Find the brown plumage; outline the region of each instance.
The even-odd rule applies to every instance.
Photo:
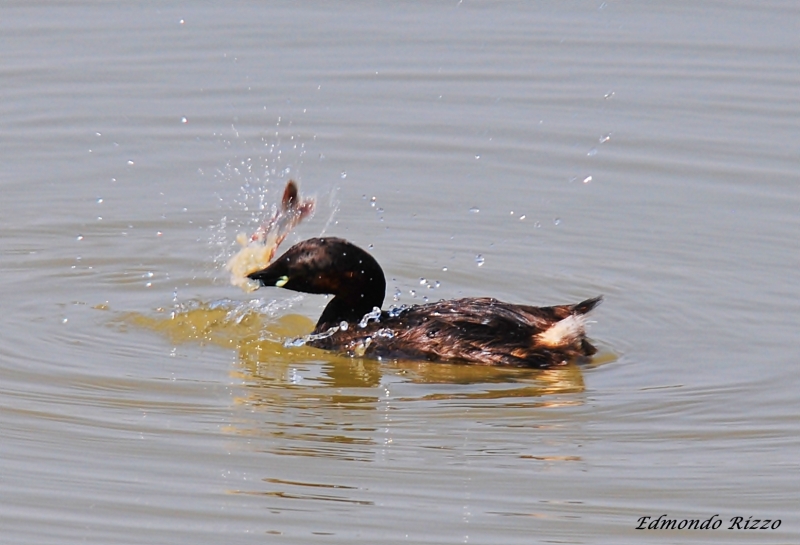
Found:
[[[365,357],[411,359],[525,367],[546,367],[559,364],[574,358],[591,356],[597,350],[584,338],[584,316],[602,300],[599,296],[577,304],[543,307],[509,304],[490,298],[470,298],[442,301],[379,312],[384,300],[386,284],[382,269],[370,254],[343,239],[329,237],[309,239],[294,246],[266,268],[249,276],[267,286],[275,286],[308,293],[322,293],[335,295],[323,312],[313,332],[317,337],[307,343],[318,348]]]

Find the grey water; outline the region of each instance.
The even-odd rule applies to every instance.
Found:
[[[800,7],[793,2],[462,2],[429,3],[5,2],[0,8],[0,451],[0,542],[33,544],[112,543],[800,543],[800,361],[800,178]],[[236,250],[235,236],[262,221],[290,177],[318,201],[317,214],[293,233],[287,244],[323,233],[347,238],[373,253],[388,275],[387,305],[474,295],[540,305],[570,303],[603,293],[588,333],[601,349],[593,363],[539,372],[343,358],[283,343],[310,331],[326,300],[275,289],[246,294],[229,284],[222,265]],[[644,517],[723,521],[716,530],[636,530]],[[776,530],[729,529],[734,518],[781,521]]]

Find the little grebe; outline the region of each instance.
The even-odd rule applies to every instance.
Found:
[[[586,339],[584,329],[585,315],[602,300],[600,296],[572,305],[540,307],[509,304],[490,298],[468,298],[444,301],[380,311],[385,295],[386,281],[381,267],[370,254],[343,239],[329,237],[310,239],[296,244],[263,270],[248,275],[265,286],[275,286],[301,292],[333,295],[318,321],[308,344],[320,348],[365,357],[411,359],[525,367],[546,367],[559,364],[576,357],[588,357],[597,351]]]

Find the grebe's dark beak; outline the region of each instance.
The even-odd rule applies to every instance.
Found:
[[[275,270],[274,264],[262,270],[252,273],[248,275],[248,278],[258,281],[264,286],[269,286],[284,287],[289,281],[289,277],[282,272],[284,271]]]

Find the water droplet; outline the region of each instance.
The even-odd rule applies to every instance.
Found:
[[[340,178],[343,179],[344,179],[348,176],[347,175],[346,171],[342,171],[340,174]]]
[[[553,219],[553,221],[554,225],[559,226],[562,220],[560,219],[562,218],[557,217]]]
[[[370,206],[374,208],[376,206],[376,202],[377,198],[374,196],[370,198]]]
[[[416,291],[412,289],[408,291],[409,292],[412,298],[416,298]]]
[[[604,95],[604,99],[609,99],[613,97],[615,93],[614,91],[609,91]]]
[[[583,183],[586,184],[590,183],[592,180],[593,179],[591,175],[590,175],[583,179]]]
[[[96,201],[97,204],[102,204],[104,201],[104,199],[102,198],[98,198]]]
[[[537,220],[534,224],[534,227],[537,228],[541,228],[541,223],[538,221]]]
[[[526,214],[525,216],[524,214],[520,216],[519,219],[520,221],[525,220],[526,216]]]
[[[446,267],[442,267],[442,271],[445,272],[449,271],[448,270],[448,268]]]
[[[587,153],[587,156],[592,157],[596,156],[598,152],[596,148],[592,147]]]
[[[293,384],[298,384],[302,382],[303,378],[296,368],[292,368],[290,371],[289,376],[289,381]]]
[[[76,238],[77,241],[81,241],[84,240],[84,236],[82,235],[78,235]]]
[[[485,258],[481,255],[483,254],[477,254],[475,258],[475,261],[479,267],[483,265],[485,262]]]
[[[132,160],[128,160],[127,163],[129,165],[134,165],[134,161]]]
[[[185,117],[181,117],[181,122],[182,124],[186,124],[188,123],[188,119]]]
[[[441,284],[440,281],[436,280],[433,286],[436,290],[437,289],[439,288]]]
[[[479,160],[481,156],[480,154],[477,154],[474,156],[476,160]]]
[[[399,289],[396,288],[393,296],[393,300],[395,301],[399,301],[401,297],[402,293]]]
[[[469,209],[470,214],[471,213],[479,213],[480,211],[480,209],[476,206],[475,206]]]
[[[604,135],[599,138],[599,143],[603,143],[608,142],[611,138],[611,133],[610,132]]]
[[[339,327],[340,330],[345,331],[348,329],[349,325],[346,321],[341,321]]]

